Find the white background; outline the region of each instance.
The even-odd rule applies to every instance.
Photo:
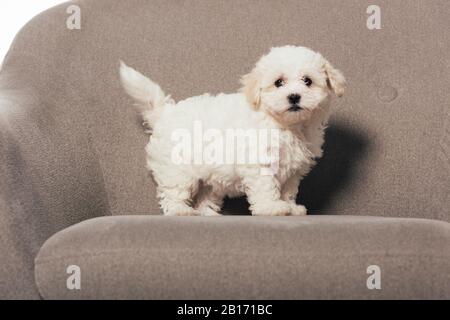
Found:
[[[32,18],[39,13],[47,9],[56,5],[68,1],[66,0],[0,0],[0,66],[17,32]]]

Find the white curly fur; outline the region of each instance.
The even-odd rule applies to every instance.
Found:
[[[148,168],[152,171],[157,185],[157,192],[164,215],[218,215],[225,196],[234,197],[246,194],[253,215],[306,215],[306,208],[295,203],[300,181],[310,170],[315,163],[315,159],[322,156],[322,145],[324,141],[324,132],[330,113],[330,92],[334,91],[338,97],[344,93],[345,81],[343,75],[318,53],[304,47],[286,46],[271,49],[269,53],[260,59],[253,70],[242,78],[243,87],[240,93],[196,96],[176,103],[162,91],[158,85],[138,72],[122,63],[120,69],[121,81],[126,91],[137,103],[138,108],[146,124],[151,127],[153,132],[146,148]],[[172,160],[172,151],[174,147],[172,136],[173,132],[182,128],[192,133],[194,121],[200,121],[206,129],[211,128],[223,131],[229,128],[254,129],[277,129],[280,133],[278,171],[273,175],[261,175],[261,166],[250,164],[174,164]],[[287,110],[294,105],[286,98],[292,94],[300,95],[299,110]],[[282,87],[274,85],[277,79],[281,79]],[[305,77],[312,79],[312,84],[308,86]]]

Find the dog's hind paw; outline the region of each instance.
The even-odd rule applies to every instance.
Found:
[[[208,206],[197,209],[199,210],[198,211],[198,214],[202,216],[218,216],[222,215],[220,213],[216,211],[212,208]]]
[[[198,215],[198,212],[193,208],[184,204],[177,204],[172,206],[164,211],[164,215],[169,216],[191,216]]]
[[[291,215],[296,216],[303,216],[307,215],[307,211],[306,207],[302,205],[298,205],[294,203],[292,203],[291,206]]]

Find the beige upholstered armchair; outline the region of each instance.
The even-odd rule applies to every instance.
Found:
[[[61,5],[44,12],[27,24],[16,38],[4,62],[0,76],[0,298],[52,299],[105,298],[254,299],[350,298],[373,299],[424,298],[450,299],[450,72],[449,1],[377,1],[382,10],[381,30],[367,28],[367,1],[298,1],[247,1],[84,0]],[[227,200],[222,217],[165,217],[160,214],[151,175],[146,171],[144,148],[148,138],[119,83],[118,70],[120,58],[154,78],[177,100],[205,92],[232,92],[239,88],[238,80],[269,47],[288,44],[302,45],[317,49],[343,70],[349,83],[345,97],[336,101],[326,140],[323,157],[302,184],[298,201],[308,207],[310,215],[303,217],[249,217],[245,199]],[[68,4],[79,6],[81,14],[80,28],[67,28]],[[80,272],[81,287],[67,286],[72,272]],[[368,286],[368,278],[377,272],[382,285]]]

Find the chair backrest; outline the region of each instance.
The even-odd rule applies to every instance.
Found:
[[[26,26],[16,40],[4,64],[4,74],[13,74],[32,86],[48,107],[36,111],[36,122],[42,116],[52,120],[40,122],[41,129],[51,135],[54,127],[63,126],[69,136],[66,147],[83,159],[94,157],[102,176],[111,214],[159,214],[153,181],[145,168],[144,148],[148,138],[118,80],[118,68],[120,59],[152,78],[177,100],[206,92],[233,92],[239,88],[239,77],[250,70],[259,57],[273,46],[291,44],[308,46],[320,52],[345,74],[349,87],[343,98],[334,100],[334,113],[327,133],[324,157],[302,184],[300,199],[313,213],[330,214],[409,216],[449,220],[450,158],[449,72],[450,54],[448,1],[411,1],[407,4],[391,1],[379,1],[381,29],[368,28],[377,14],[367,1],[301,1],[295,0],[273,1],[189,1],[98,0],[73,2],[81,11],[80,30],[67,28],[76,11],[67,10],[70,4],[63,4],[39,16]],[[82,163],[72,159],[77,166],[75,176],[89,182],[90,172]],[[86,190],[69,189],[50,194],[57,201]],[[57,156],[54,161],[67,161]],[[52,152],[51,147],[41,152]]]

